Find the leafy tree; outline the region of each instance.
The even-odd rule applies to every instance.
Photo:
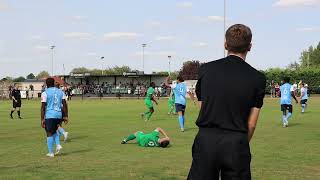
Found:
[[[196,60],[198,61],[192,60],[194,61],[188,61],[183,63],[183,66],[180,72],[180,76],[181,74],[182,76],[185,80],[196,80],[198,77],[198,71],[201,64],[200,61]]]
[[[21,76],[12,80],[14,81],[12,82],[22,82],[26,80],[23,76]]]
[[[27,75],[26,79],[35,79],[35,75],[33,73],[29,73],[31,74]]]
[[[300,64],[295,61],[295,62],[290,63],[287,67],[287,69],[292,70],[298,70],[300,68]]]
[[[35,77],[38,79],[42,79],[47,78],[51,75],[46,71],[42,71]]]
[[[304,67],[320,67],[320,41],[319,43],[316,47],[310,46],[308,50],[304,50],[301,54],[300,61],[301,59],[301,66]]]

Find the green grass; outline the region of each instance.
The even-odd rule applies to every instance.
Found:
[[[147,180],[160,179],[174,180],[179,179],[186,179],[191,162],[191,148],[197,129],[194,123],[197,117],[198,109],[193,105],[189,103],[186,115],[186,123],[187,129],[185,133],[179,133],[176,117],[167,115],[167,100],[161,100],[151,121],[146,123],[140,119],[139,115],[144,109],[143,100],[107,100],[77,100],[69,102],[71,124],[64,127],[70,132],[70,142],[63,144],[63,154],[52,159],[45,157],[47,151],[45,141],[45,132],[40,127],[40,103],[36,101],[23,101],[22,120],[15,119],[11,121],[8,117],[8,111],[11,105],[9,101],[1,102],[0,109],[0,179],[33,179],[37,180],[50,179],[54,180],[61,179],[115,179],[124,180],[143,179]],[[251,144],[252,158],[252,169],[253,179],[278,180],[287,180],[291,179],[304,180],[308,179],[313,180],[320,179],[320,121],[319,117],[320,109],[320,98],[311,98],[310,105],[307,113],[301,116],[299,107],[295,106],[293,118],[291,120],[291,127],[284,129],[281,125],[281,114],[278,100],[266,99],[264,108],[262,112],[254,138]],[[158,148],[141,148],[134,144],[121,145],[120,141],[130,133],[139,130],[147,132],[158,126],[165,128],[172,140],[172,146],[166,149]]]

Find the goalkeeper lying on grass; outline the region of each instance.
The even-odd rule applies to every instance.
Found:
[[[148,134],[145,134],[141,131],[135,132],[135,133],[130,135],[120,143],[122,144],[126,144],[130,141],[136,139],[136,141],[139,146],[146,147],[159,147],[166,148],[170,143],[170,139],[162,128],[159,127],[155,129],[155,130]],[[160,138],[160,132],[164,137],[165,138]]]

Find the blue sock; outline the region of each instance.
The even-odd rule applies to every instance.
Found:
[[[289,121],[289,119],[292,115],[293,114],[289,112],[286,117],[286,120]]]
[[[66,132],[65,131],[61,126],[60,128],[59,126],[58,131],[60,134],[61,135],[62,135]]]
[[[182,118],[183,116],[183,128],[185,124],[185,118],[183,114]]]
[[[184,121],[183,116],[179,116],[179,122],[180,128],[184,128]]]
[[[305,112],[305,104],[302,104],[302,112]]]
[[[49,153],[53,153],[53,149],[54,137],[52,136],[48,137],[47,138],[47,144]]]
[[[56,145],[60,145],[60,134],[58,132],[53,135],[54,139]]]

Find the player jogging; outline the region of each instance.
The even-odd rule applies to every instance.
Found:
[[[21,104],[22,106],[21,99],[21,95],[18,84],[14,84],[14,88],[11,93],[12,98],[13,102],[13,107],[10,114],[10,118],[13,119],[13,113],[16,109],[17,111],[17,112],[19,119],[22,119],[20,109],[21,111]]]
[[[174,84],[170,85],[169,83],[170,77],[168,76],[166,80],[166,85],[170,87],[174,93],[175,97],[175,105],[176,111],[178,114],[179,115],[178,118],[181,131],[182,132],[184,132],[185,117],[184,117],[186,106],[186,94],[188,93],[192,100],[194,101],[194,97],[190,90],[189,90],[183,82],[184,82],[184,80],[180,74],[177,78],[177,80],[176,84]]]
[[[141,131],[135,132],[135,133],[130,135],[120,143],[122,144],[126,144],[130,141],[136,139],[137,144],[142,147],[159,147],[166,148],[170,143],[170,139],[166,133],[162,128],[159,127],[155,129],[155,130],[148,134],[145,134]],[[160,133],[165,137],[161,138],[160,137]]]
[[[294,90],[292,85],[290,83],[289,85],[290,79],[289,77],[285,77],[283,80],[283,85],[281,85],[280,89],[281,101],[280,99],[281,106],[281,110],[283,113],[282,119],[283,125],[283,127],[288,127],[288,123],[290,118],[291,118],[293,110],[292,105],[292,101],[291,97],[293,97],[295,100],[297,104],[298,102],[294,94]]]
[[[155,84],[156,83],[152,82],[151,81],[150,86],[147,91],[146,97],[144,101],[145,104],[148,110],[147,112],[141,114],[142,118],[145,118],[145,122],[146,121],[150,120],[151,117],[154,112],[153,104],[152,102],[154,102],[156,104],[158,104],[156,100],[155,99]]]
[[[301,83],[300,88],[301,86],[301,93],[300,100],[301,98],[300,104],[301,102],[302,111],[300,112],[304,113],[306,108],[307,108],[308,95],[308,91],[307,88],[306,88],[304,83]]]
[[[47,86],[47,90],[44,91],[41,96],[41,126],[46,129],[45,130],[47,135],[47,144],[49,153],[47,155],[48,157],[52,157],[56,154],[57,155],[61,151],[62,147],[60,144],[60,138],[57,132],[58,126],[61,121],[62,118],[66,125],[68,122],[68,111],[66,103],[65,97],[63,94],[62,90],[59,89],[55,87],[54,79],[49,77],[46,81]],[[53,151],[53,146],[54,142],[56,145],[56,153],[54,154]],[[63,113],[64,117],[62,117]]]

